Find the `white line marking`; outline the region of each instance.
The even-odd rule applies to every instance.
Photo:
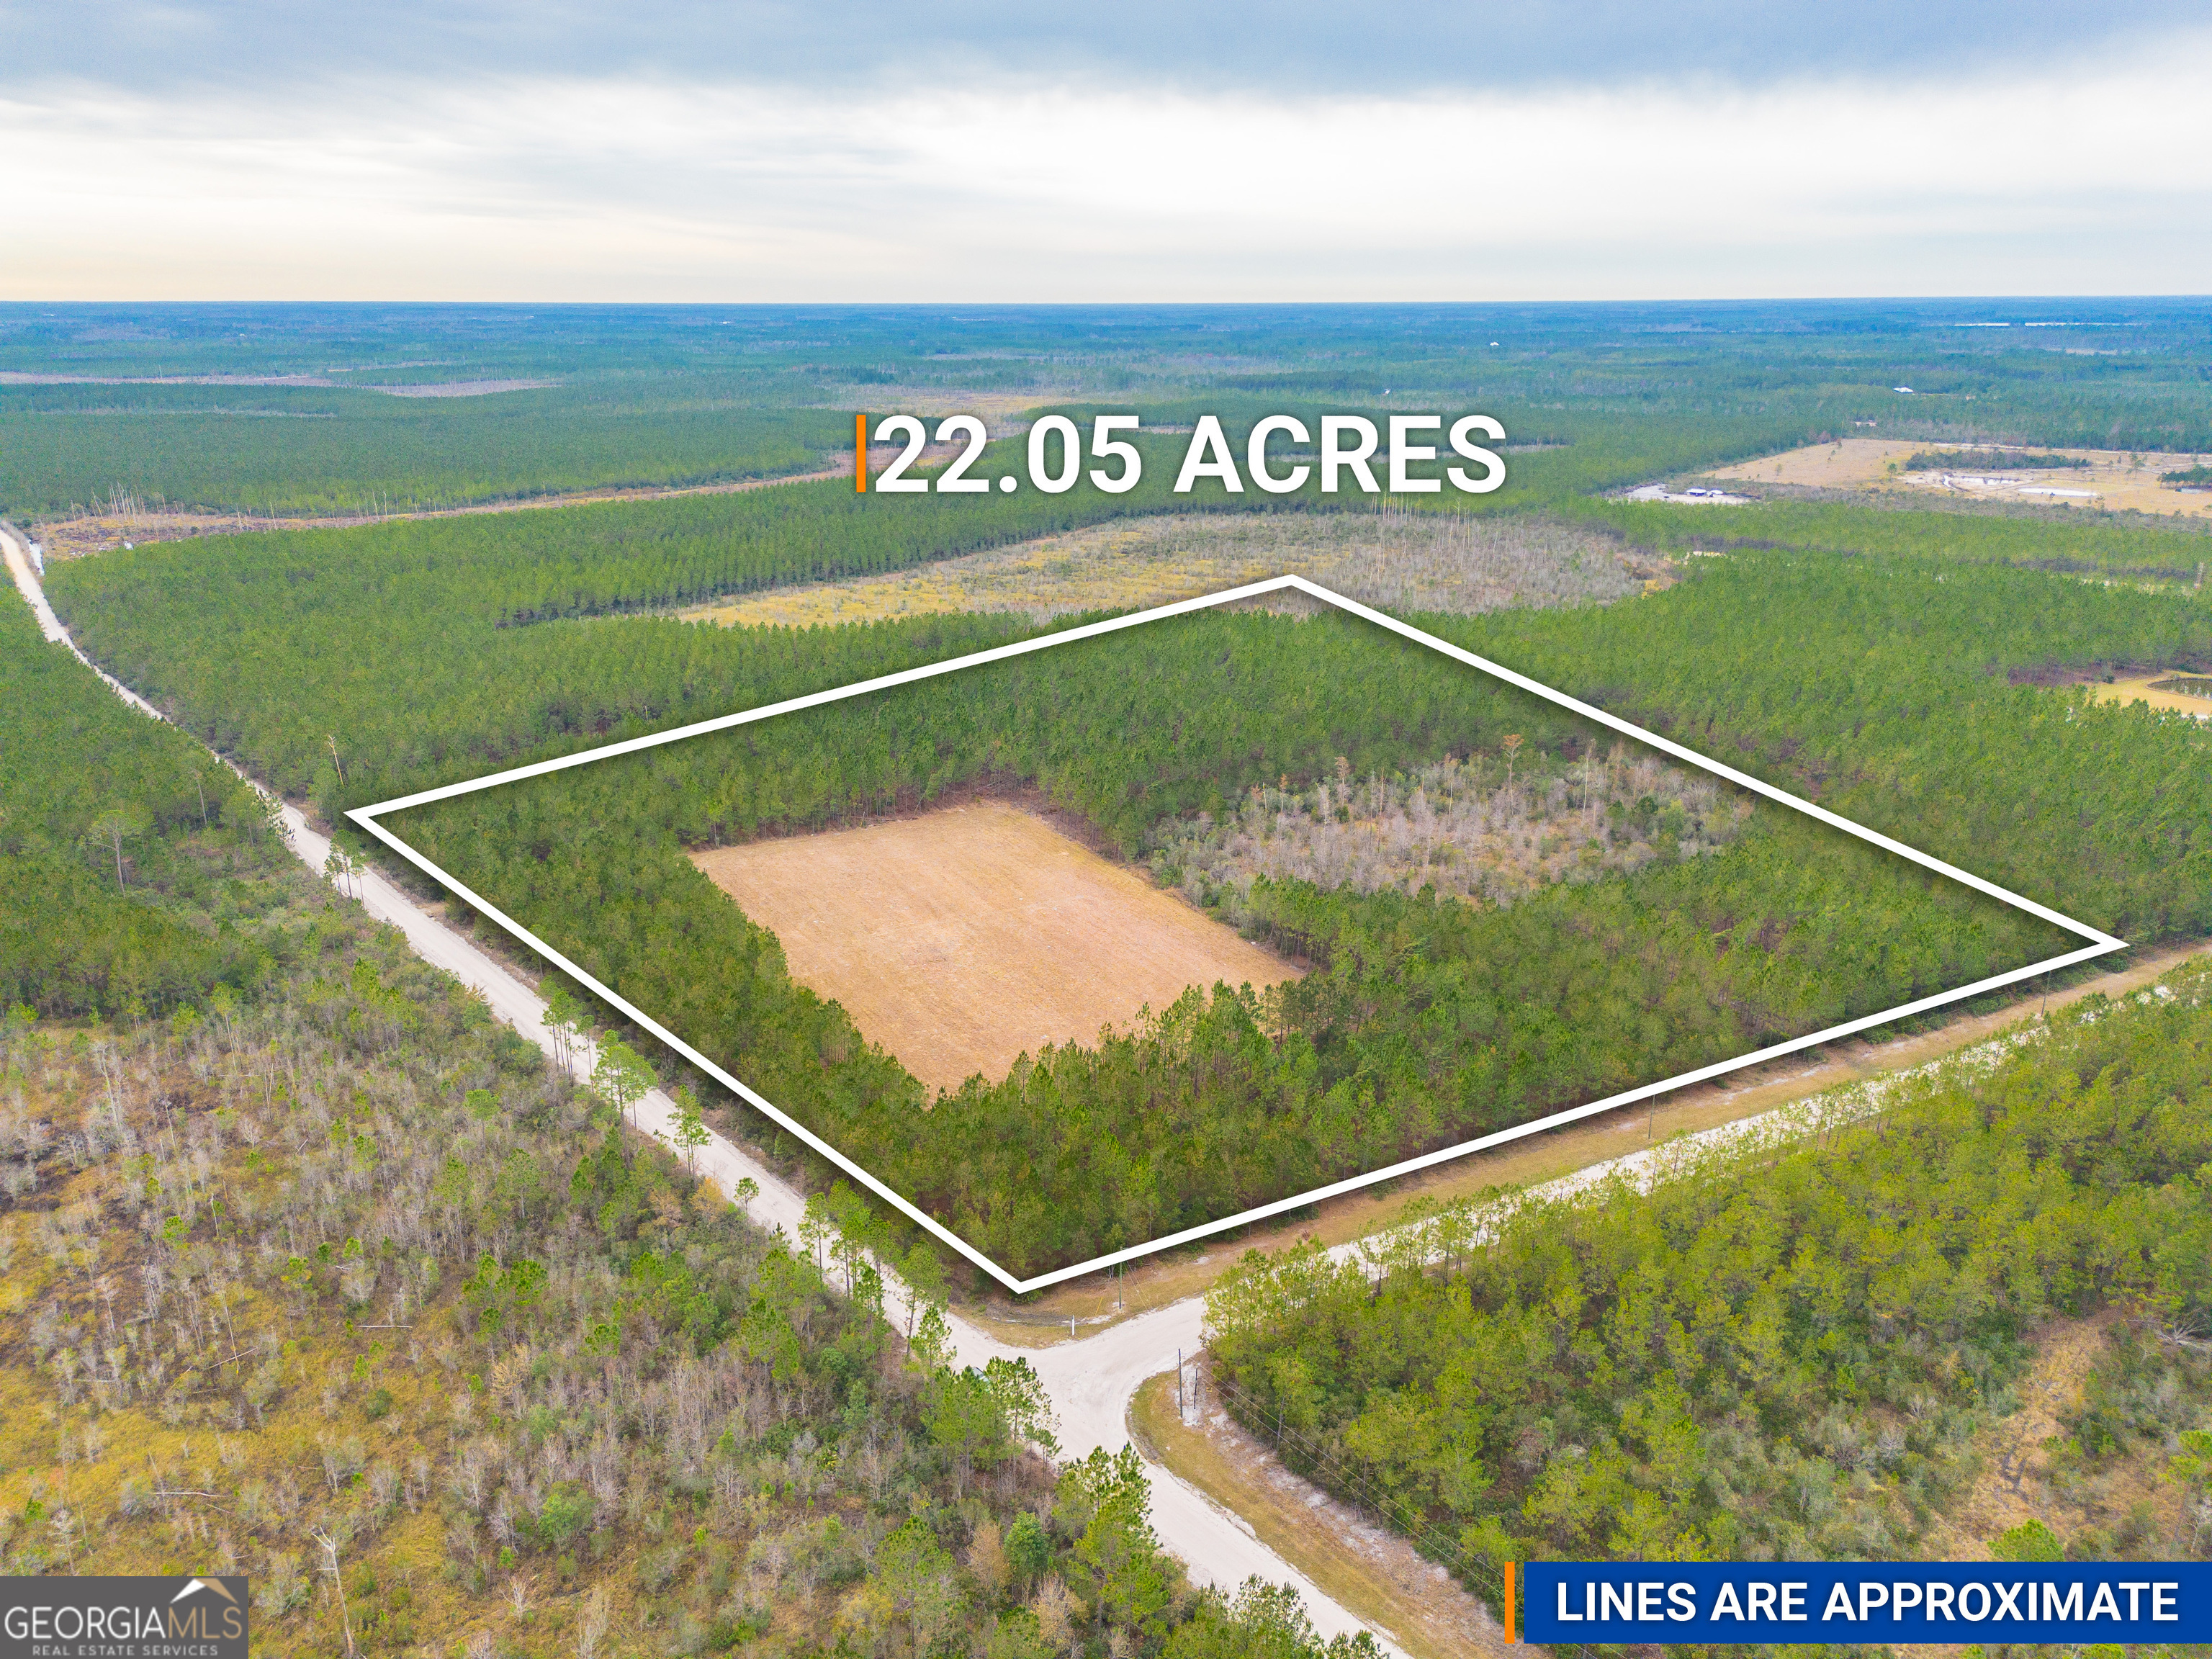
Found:
[[[348,812],[349,817],[1018,1296],[1261,1220],[2127,948],[2127,943],[1295,574],[1264,580],[374,804]],[[382,816],[701,735],[852,699],[1169,618],[1285,590],[1298,591],[2090,941],[2081,949],[1028,1279],[1013,1275],[656,1020],[420,854],[378,822]]]

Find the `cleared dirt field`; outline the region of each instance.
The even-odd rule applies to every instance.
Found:
[[[2160,688],[2160,683],[2181,676],[2196,677],[2185,671],[2166,671],[2107,684],[2091,684],[2090,690],[2094,701],[2124,704],[2141,702],[2153,708],[2184,713],[2203,719],[2212,719],[2212,697]]]
[[[693,854],[693,862],[781,942],[792,975],[817,993],[842,1003],[866,1037],[886,1048],[932,1088],[955,1088],[974,1073],[1000,1079],[1018,1056],[1049,1044],[1095,1041],[1103,1026],[1127,1027],[1145,1008],[1164,1009],[1191,985],[1269,985],[1296,976],[1298,970],[1128,870],[1109,862],[1036,817],[1003,803],[982,802],[852,830],[769,841]]]
[[[1282,574],[1300,574],[1360,601],[1401,609],[1468,612],[1511,606],[1613,600],[1638,591],[1658,570],[1636,568],[1619,544],[1574,526],[1533,517],[1506,520],[1389,511],[1171,515],[1105,524],[879,576],[788,588],[694,608],[685,617],[737,626],[837,624],[943,611],[1022,611],[1042,620],[1068,612],[1156,605]]]
[[[1990,447],[1954,441],[1850,438],[1777,454],[1714,471],[1711,478],[1814,488],[1889,490],[1971,499],[2003,499],[2036,504],[2101,507],[2186,516],[2212,516],[2212,491],[2179,489],[2160,482],[2160,474],[2202,465],[2204,458],[2182,453],[2033,447],[2033,453],[2057,454],[2089,462],[2081,469],[1975,467],[1906,472],[1904,464],[1915,453]]]

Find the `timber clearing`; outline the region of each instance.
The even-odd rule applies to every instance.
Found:
[[[2212,493],[2164,483],[2161,475],[2200,465],[2203,458],[2185,452],[2105,450],[2056,447],[1962,445],[1926,440],[1850,438],[1806,447],[1713,470],[1703,475],[1711,478],[1810,488],[1873,490],[1973,500],[2000,500],[2034,505],[2083,507],[2191,517],[2212,516]],[[1910,466],[1915,458],[1955,453],[1974,455],[1972,464]],[[2061,458],[2081,465],[2061,468],[2009,463],[2027,456]]]
[[[1156,887],[1139,872],[1109,862],[1027,811],[986,801],[854,830],[760,842],[692,854],[692,861],[752,920],[776,933],[793,978],[845,1007],[861,1033],[933,1089],[955,1089],[973,1074],[1001,1079],[1024,1053],[1097,1039],[1103,1027],[1127,1027],[1146,1009],[1164,1011],[1192,986],[1265,987],[1298,976],[1298,969]]]
[[[2141,702],[2153,708],[2183,713],[2199,719],[2212,719],[2212,696],[2183,687],[2208,684],[2200,677],[2192,676],[2187,669],[2161,671],[2104,684],[2090,683],[2090,694],[2094,702],[2124,704]]]
[[[1609,602],[1640,591],[1662,567],[1637,560],[1619,540],[1559,520],[1530,515],[1507,520],[1389,510],[1374,512],[1167,514],[1090,526],[908,568],[774,589],[688,608],[682,617],[729,626],[833,626],[942,612],[999,611],[1024,614],[1041,623],[1070,613],[1152,607],[1284,574],[1299,574],[1364,603],[1401,610],[1472,613],[1504,608]],[[1304,609],[1294,598],[1277,608]]]

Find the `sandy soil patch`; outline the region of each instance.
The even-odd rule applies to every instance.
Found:
[[[1042,620],[1072,612],[1158,605],[1282,574],[1299,574],[1363,602],[1401,610],[1470,612],[1511,606],[1612,600],[1638,591],[1660,568],[1639,567],[1618,543],[1571,526],[1540,520],[1389,512],[1178,514],[1110,522],[883,575],[777,590],[691,609],[686,617],[735,626],[832,625],[944,611],[1014,611]]]
[[[2186,670],[2170,670],[2108,683],[2092,683],[2089,687],[2093,702],[2122,704],[2142,702],[2153,708],[2185,713],[2200,719],[2212,719],[2212,696],[2160,688],[2160,684],[2178,677],[2197,678],[2203,678]]]
[[[1929,441],[1852,438],[1829,444],[1801,448],[1714,470],[1705,476],[1723,479],[1820,488],[1847,489],[1864,488],[1887,478],[1887,465],[1893,461],[1901,468],[1911,454],[1938,447]]]
[[[2088,507],[2186,516],[2212,516],[2212,490],[2185,490],[2160,482],[2160,474],[2206,464],[2203,456],[2175,453],[2000,447],[2017,453],[2051,453],[2086,460],[2087,467],[2057,469],[1976,467],[1908,472],[1904,465],[1915,453],[1993,447],[1954,441],[1847,438],[1717,469],[1706,476],[1718,479],[1841,489],[1868,489],[1944,495],[1954,499],[2001,499],[2036,505]]]
[[[1714,489],[1695,487],[1678,491],[1669,490],[1664,484],[1655,483],[1640,486],[1629,491],[1619,498],[1629,501],[1653,501],[1674,504],[1716,506],[1750,504],[1757,498]]]
[[[1192,985],[1267,986],[1296,976],[1297,969],[1156,887],[1134,870],[1112,864],[1030,812],[988,800],[864,828],[757,842],[695,854],[692,861],[781,941],[793,976],[844,1006],[862,1032],[933,1088],[955,1088],[972,1074],[1002,1078],[1018,1057],[1050,1045],[1095,1042],[1103,1026],[1126,1027],[1145,1009],[1164,1010]]]
[[[2049,1443],[2060,1434],[2060,1414],[2080,1399],[2084,1383],[2106,1344],[2112,1321],[2103,1317],[2058,1322],[2042,1332],[2029,1373],[2020,1383],[2021,1409],[1989,1425],[1977,1437],[1974,1449],[1983,1465],[1978,1477],[1929,1534],[1927,1554],[1936,1559],[1990,1559],[1989,1540],[2032,1519],[2055,1522],[2048,1485],[2051,1467]]]
[[[2032,1366],[2018,1385],[2020,1408],[1982,1429],[1971,1449],[1981,1467],[1972,1484],[1929,1531],[1921,1553],[1929,1559],[1990,1560],[1990,1543],[2004,1532],[2033,1520],[2042,1522],[2063,1540],[2110,1553],[2115,1535],[2136,1528],[2132,1555],[2171,1555],[2188,1528],[2185,1498],[2180,1486],[2162,1478],[2168,1451],[2154,1439],[2136,1441],[2106,1462],[2065,1470],[2059,1451],[2064,1439],[2063,1416],[2081,1404],[2087,1382],[2125,1316],[2115,1309],[2085,1318],[2056,1320],[2036,1334]],[[1927,1646],[1903,1650],[1907,1654],[1932,1656],[1957,1650]]]

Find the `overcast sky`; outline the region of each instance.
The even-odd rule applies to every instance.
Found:
[[[2202,111],[2212,106],[2212,31],[2201,5],[1601,3],[1369,9],[1340,4],[890,7],[635,0],[629,6],[420,0],[395,4],[3,0],[0,32],[0,298],[309,298],[620,301],[1538,299],[1923,294],[2197,293],[2212,287],[2212,186]]]

